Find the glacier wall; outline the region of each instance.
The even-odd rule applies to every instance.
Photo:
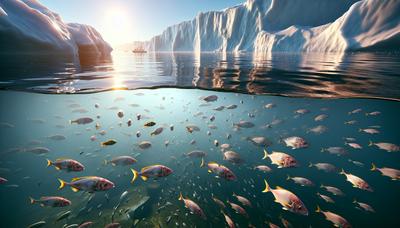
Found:
[[[198,14],[195,19],[168,27],[163,33],[147,41],[144,45],[149,51],[183,51],[206,52],[240,52],[244,51],[265,52],[340,52],[352,50],[374,50],[399,48],[400,18],[400,1],[396,0],[296,0],[249,0],[245,3],[220,11],[214,11]]]
[[[64,23],[60,16],[47,8],[35,0],[6,0],[0,2],[0,52],[16,54],[21,53],[60,53],[66,55],[70,55],[74,57],[79,57],[79,54],[109,55],[112,49],[108,43],[102,39],[101,35],[92,27],[88,25],[76,24],[74,23],[70,24]]]

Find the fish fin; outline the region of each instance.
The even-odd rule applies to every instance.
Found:
[[[324,152],[326,150],[323,148],[321,148],[320,152]]]
[[[158,166],[161,164],[154,164],[156,165],[146,166],[141,169],[141,172],[143,172],[148,169],[154,166]]]
[[[232,195],[234,196],[237,196],[234,191]]]
[[[73,192],[78,192],[80,190],[78,188],[72,187],[71,188]]]
[[[75,181],[83,179],[87,179],[97,177],[95,176],[84,176],[82,177],[78,177],[72,178],[71,182],[72,180],[72,182]]]
[[[322,184],[321,183],[320,188],[324,188],[326,186]]]
[[[131,181],[132,184],[137,178],[139,174],[136,170],[132,169],[131,170],[133,174],[133,177]]]
[[[313,163],[309,162],[309,163],[308,167],[312,167],[313,165]]]
[[[288,209],[288,208],[284,206],[283,208],[282,206],[282,209],[287,211]]]
[[[29,196],[30,203],[33,204],[37,201],[33,198],[31,197],[30,197]]]
[[[264,155],[262,159],[262,160],[266,160],[264,159],[268,158],[269,155],[268,154],[265,148],[264,151]]]
[[[202,158],[201,161],[200,167],[204,167],[205,163],[204,165],[205,161],[204,163],[204,158]]]
[[[72,124],[78,122],[74,120],[69,120],[69,123]]]
[[[290,175],[287,175],[287,176],[286,180],[290,180],[291,179]]]
[[[283,187],[277,186],[276,185],[276,189],[285,190]]]
[[[63,189],[67,184],[68,183],[60,179],[58,179],[60,183],[60,185],[58,189]]]
[[[218,164],[215,162],[210,162],[207,164]]]
[[[264,179],[265,187],[265,189],[261,192],[265,192],[263,193],[268,192],[270,191],[270,187],[267,181]]]
[[[115,163],[111,163],[112,166],[116,166],[116,164]]]
[[[56,171],[57,170],[61,170],[61,168],[57,166],[55,166]]]
[[[212,172],[209,168],[208,173],[212,173]]]
[[[343,168],[342,168],[340,172],[340,174],[342,174],[346,175],[346,174]]]
[[[42,207],[46,206],[42,203],[39,205]]]
[[[106,160],[104,160],[104,165],[107,165],[108,163],[108,161]]]
[[[183,197],[181,192],[180,191],[178,200],[183,200]]]
[[[47,161],[47,167],[51,166],[52,165],[52,161],[48,159],[46,159]]]
[[[317,212],[321,212],[321,210],[318,204],[317,207],[315,211],[315,212],[319,213]]]
[[[368,146],[373,146],[374,144],[370,139],[369,142]]]
[[[280,168],[279,169],[284,167],[280,165],[276,168]]]
[[[143,181],[147,181],[148,177],[144,176],[139,176],[141,177]]]
[[[358,203],[356,199],[353,199],[353,203]]]
[[[375,164],[373,163],[371,163],[372,167],[370,170],[373,171],[375,171],[377,168]]]

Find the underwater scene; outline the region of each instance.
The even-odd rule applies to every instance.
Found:
[[[399,177],[399,130],[400,103],[392,100],[359,98],[329,99],[248,94],[235,92],[176,88],[117,90],[83,94],[47,94],[7,90],[0,91],[0,148],[1,152],[0,171],[1,182],[0,187],[2,227],[255,227],[398,227]]]

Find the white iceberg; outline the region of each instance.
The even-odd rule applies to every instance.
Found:
[[[112,49],[108,43],[102,39],[101,35],[92,27],[88,25],[77,24],[73,23],[69,24],[65,23],[58,14],[53,12],[35,0],[9,0],[0,2],[0,51],[3,53],[10,53],[14,54],[23,53],[59,53],[65,55],[69,55],[76,58],[83,54],[93,54],[101,56],[109,55]]]
[[[258,53],[281,52],[340,52],[356,50],[371,50],[394,49],[399,50],[400,45],[400,1],[396,0],[300,0],[249,0],[243,4],[220,11],[201,13],[194,19],[169,27],[160,35],[154,37],[143,44],[149,51],[180,51],[209,52],[254,52]]]

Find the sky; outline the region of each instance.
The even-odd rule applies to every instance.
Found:
[[[215,10],[219,10],[242,3],[246,0],[40,0],[40,2],[53,11],[61,15],[65,22],[74,22],[88,24],[96,28],[102,34],[103,38],[114,46],[139,40],[147,40],[156,35],[160,34],[166,27],[183,21],[192,19],[200,12],[205,12]]]

